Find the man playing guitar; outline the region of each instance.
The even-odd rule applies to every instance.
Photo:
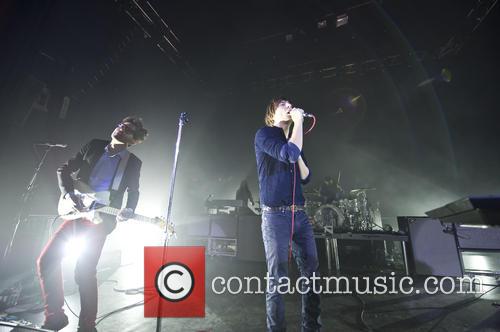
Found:
[[[97,290],[96,267],[107,236],[116,227],[116,221],[123,221],[133,217],[139,196],[139,180],[142,161],[128,150],[129,147],[142,142],[148,134],[140,118],[129,116],[122,120],[111,134],[111,141],[95,139],[86,144],[75,156],[57,170],[58,182],[62,194],[59,209],[60,216],[67,213],[62,207],[69,205],[77,217],[66,218],[45,247],[38,259],[38,267],[45,306],[45,320],[43,328],[54,330],[60,330],[68,324],[68,319],[63,310],[64,298],[61,267],[65,244],[73,236],[84,236],[88,245],[77,261],[75,272],[75,280],[79,287],[81,305],[78,332],[96,331],[95,324],[98,300]],[[88,196],[80,194],[76,187],[78,183],[82,183],[95,192],[94,203],[113,208],[118,211],[117,216],[102,215],[99,222],[89,217],[81,217],[80,212],[89,210],[89,206],[83,198]],[[121,210],[125,189],[127,193],[126,207]],[[71,176],[77,171],[76,182]]]

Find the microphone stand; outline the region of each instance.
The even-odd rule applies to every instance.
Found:
[[[174,224],[171,219],[172,215],[172,207],[174,192],[175,183],[177,171],[178,160],[178,156],[179,152],[183,126],[189,122],[186,112],[182,112],[179,118],[178,131],[177,138],[174,155],[174,162],[171,177],[169,198],[167,212],[166,223],[164,231],[166,235],[163,245],[162,265],[165,262],[168,243],[171,237],[172,236],[176,237],[175,231]],[[160,332],[162,319],[160,316],[162,299],[159,296],[158,303],[156,331],[156,332]]]
[[[5,249],[3,256],[3,258],[5,261],[7,257],[12,249],[14,242],[20,223],[24,220],[26,216],[25,211],[27,204],[31,197],[32,197],[35,186],[35,182],[48,154],[54,146],[50,145],[45,151],[37,166],[33,175],[30,182],[26,188],[25,192],[22,195],[21,206],[17,216],[17,222],[8,245]]]

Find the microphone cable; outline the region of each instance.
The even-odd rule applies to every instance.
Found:
[[[311,115],[312,120],[313,118],[313,122],[311,126],[304,134],[305,135],[306,135],[311,132],[314,127],[315,127],[316,123],[316,118],[312,113]]]
[[[291,232],[289,242],[289,250],[288,261],[289,265],[291,264],[292,250],[293,238],[295,219],[295,203],[296,179],[296,164],[298,163],[293,163],[293,181],[292,202],[292,206],[291,213],[292,211]],[[312,116],[313,122],[310,128],[303,134],[304,136],[310,133],[315,126],[316,124],[316,118],[313,114]],[[300,159],[300,154],[299,157]]]

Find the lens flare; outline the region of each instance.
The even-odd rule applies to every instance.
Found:
[[[67,259],[72,260],[76,260],[82,253],[85,249],[86,245],[86,240],[82,237],[73,237],[66,243],[65,248],[64,257]]]

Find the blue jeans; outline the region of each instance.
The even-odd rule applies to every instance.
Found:
[[[262,216],[262,232],[269,277],[269,286],[266,293],[266,310],[268,331],[286,331],[285,314],[285,308],[283,296],[277,292],[280,277],[288,277],[289,244],[291,231],[292,211],[279,211],[277,212],[264,212]],[[310,277],[314,274],[319,277],[317,251],[312,228],[304,211],[297,211],[295,214],[292,252],[298,267],[301,277]],[[302,295],[302,331],[319,331],[321,326],[319,321],[320,309],[320,295],[314,293],[311,282],[309,282],[309,291]]]

